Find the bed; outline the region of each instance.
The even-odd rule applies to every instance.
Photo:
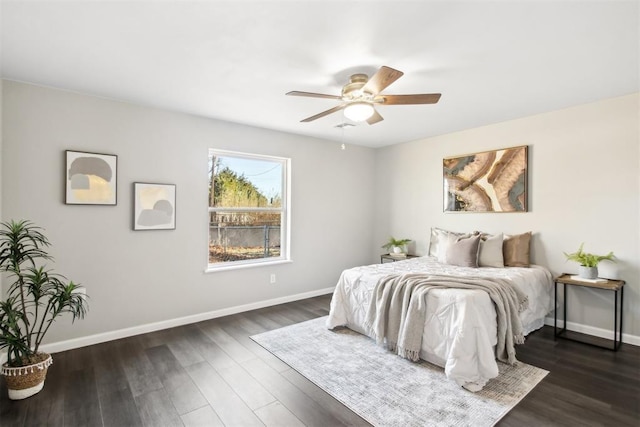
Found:
[[[490,379],[498,376],[498,367],[494,351],[497,340],[497,324],[495,307],[487,293],[481,290],[444,288],[431,290],[426,297],[426,315],[420,348],[420,358],[444,368],[447,377],[471,391],[480,391]],[[376,283],[382,278],[393,274],[422,273],[455,277],[504,278],[525,293],[528,298],[528,306],[519,315],[525,335],[543,326],[545,318],[552,308],[551,292],[553,285],[551,273],[545,268],[537,265],[525,267],[467,267],[449,264],[432,255],[387,263],[356,267],[343,271],[333,294],[327,325],[329,329],[343,326],[373,338],[374,334],[366,321],[367,313]]]

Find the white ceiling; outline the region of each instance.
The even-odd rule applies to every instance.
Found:
[[[1,1],[1,77],[99,96],[277,130],[374,147],[383,146],[485,125],[639,91],[639,1],[409,1],[147,1]],[[339,112],[307,124],[299,120],[335,106],[334,100],[284,96],[290,90],[338,94],[352,72],[374,73],[382,64],[401,70],[406,74],[382,92],[392,94],[443,93],[438,105],[379,106],[384,121],[374,125],[361,124],[343,131],[335,127],[346,119]]]

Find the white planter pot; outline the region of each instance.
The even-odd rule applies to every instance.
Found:
[[[402,248],[397,246],[394,246],[392,249],[392,253],[397,254],[401,254],[402,252]]]
[[[579,277],[586,279],[596,279],[598,276],[598,271],[597,267],[593,267],[579,266],[579,271],[578,273]]]

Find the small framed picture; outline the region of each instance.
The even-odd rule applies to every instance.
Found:
[[[176,184],[166,184],[133,182],[133,192],[134,196],[133,229],[137,231],[142,230],[172,230],[176,228]]]
[[[117,155],[112,155],[66,150],[66,160],[65,179],[66,185],[65,204],[80,205],[110,205],[115,206],[117,202]]]

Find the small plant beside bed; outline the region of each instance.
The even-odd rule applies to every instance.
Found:
[[[573,261],[580,264],[578,275],[582,278],[587,279],[596,279],[598,276],[598,264],[602,261],[607,260],[615,262],[614,256],[613,252],[610,252],[606,255],[598,255],[584,252],[583,248],[584,244],[583,242],[577,251],[569,254],[564,251],[564,254],[568,261]]]
[[[412,239],[396,239],[391,236],[388,242],[381,247],[388,250],[390,255],[396,255],[400,256],[406,253],[406,246]]]

